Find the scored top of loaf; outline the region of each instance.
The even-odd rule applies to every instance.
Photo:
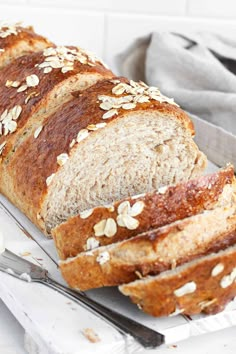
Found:
[[[100,60],[89,52],[85,52],[83,49],[76,47],[64,47],[50,47],[42,51],[23,56],[17,59],[2,70],[0,80],[0,104],[1,108],[0,115],[0,154],[3,158],[8,152],[8,140],[18,129],[24,126],[30,115],[34,113],[36,109],[36,105],[57,85],[64,80],[78,73],[95,73],[104,74],[108,72]]]

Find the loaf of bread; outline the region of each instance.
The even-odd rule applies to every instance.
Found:
[[[200,174],[205,167],[206,159],[197,147],[192,138],[194,132],[191,120],[173,101],[164,96],[155,88],[150,88],[143,83],[137,83],[121,78],[101,80],[86,90],[75,93],[73,98],[64,104],[47,118],[32,119],[28,113],[22,114],[19,120],[20,129],[16,130],[15,136],[7,135],[6,146],[2,154],[4,158],[1,167],[1,191],[37,225],[46,233],[50,233],[53,228],[70,217],[97,205],[110,203],[127,196],[149,191],[165,185],[189,179]],[[85,86],[84,80],[90,81],[70,71],[63,74],[59,68],[51,77],[41,73],[40,64],[35,70],[41,74],[53,92],[50,106],[58,106],[58,86],[63,87],[68,96],[73,88],[73,82],[77,82],[76,86]],[[96,66],[83,65],[88,72],[97,71]],[[44,108],[49,96],[44,92],[44,104],[39,103],[39,107]],[[60,85],[55,86],[57,78],[68,77],[69,83],[59,79]],[[104,75],[112,75],[103,68],[98,66]],[[42,53],[42,58],[36,62],[43,62],[46,53]],[[8,144],[13,146],[9,152]],[[8,142],[9,137],[15,142]],[[37,105],[32,103],[35,111]],[[47,49],[47,54],[52,49]]]
[[[107,206],[101,206],[85,211],[78,215],[69,219],[52,230],[52,233],[58,253],[61,259],[75,256],[79,253],[100,246],[111,244],[137,235],[143,232],[160,227],[213,208],[217,206],[223,206],[228,197],[228,192],[232,194],[232,184],[234,176],[234,170],[232,164],[226,168],[220,170],[215,173],[199,177],[186,182],[175,185],[163,187],[156,191],[139,195],[124,199]]]
[[[235,197],[236,187],[235,183],[229,188],[225,189],[221,202],[212,209],[162,227],[158,229],[143,233],[127,240],[114,244],[97,248],[93,250],[78,254],[77,256],[60,262],[60,268],[65,279],[71,287],[82,290],[105,286],[113,286],[118,285],[132,281],[140,277],[144,277],[150,274],[156,274],[168,269],[175,267],[201,255],[211,253],[212,249],[218,250],[236,242],[236,238],[228,237],[229,233],[235,230],[236,226],[236,202]]]
[[[120,291],[128,296],[146,312],[156,316],[184,313],[215,312],[221,310],[232,297],[236,295],[235,271],[236,216],[235,183],[232,165],[214,174],[200,177],[206,165],[206,158],[193,141],[194,131],[192,122],[173,100],[163,95],[157,88],[116,76],[93,54],[77,47],[58,47],[46,39],[34,33],[32,28],[5,24],[0,27],[0,192],[22,211],[48,236],[53,235],[60,258],[60,268],[65,279],[72,288],[83,290],[103,286],[120,285]]]
[[[222,311],[225,307],[236,295],[236,245],[215,253],[199,258],[174,269],[164,272],[156,276],[152,276],[120,286],[119,289],[123,294],[130,297],[134,303],[136,303],[140,309],[153,316],[173,316],[179,314],[193,315],[202,312],[209,314],[213,314]],[[236,230],[229,232],[228,238],[236,238]]]
[[[48,47],[54,45],[48,39],[41,36],[35,33],[32,27],[23,27],[19,24],[2,23],[0,26],[0,69],[7,65],[15,59],[23,55],[28,54],[35,52],[40,51]]]

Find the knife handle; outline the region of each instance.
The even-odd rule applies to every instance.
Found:
[[[149,328],[127,317],[108,308],[88,297],[82,292],[76,291],[69,288],[57,282],[49,277],[47,277],[39,281],[64,295],[70,299],[78,303],[96,315],[110,324],[114,327],[120,332],[125,335],[130,335],[137,341],[145,348],[155,348],[160,345],[164,343],[164,335]]]

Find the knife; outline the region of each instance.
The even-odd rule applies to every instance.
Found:
[[[145,348],[155,348],[164,343],[164,335],[147,327],[108,308],[90,298],[84,292],[73,290],[59,283],[50,277],[47,270],[18,256],[6,248],[0,255],[0,270],[10,275],[27,282],[34,282],[43,284],[55,290],[81,305],[111,325],[124,335],[130,335]]]

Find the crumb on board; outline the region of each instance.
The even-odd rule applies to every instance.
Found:
[[[32,255],[31,254],[31,253],[27,251],[20,253],[20,256],[24,257]]]
[[[101,341],[101,339],[99,337],[92,328],[86,328],[82,330],[82,334],[92,343],[96,343]]]
[[[169,345],[168,348],[173,349],[177,348],[177,345],[175,344],[171,344],[173,345]]]

